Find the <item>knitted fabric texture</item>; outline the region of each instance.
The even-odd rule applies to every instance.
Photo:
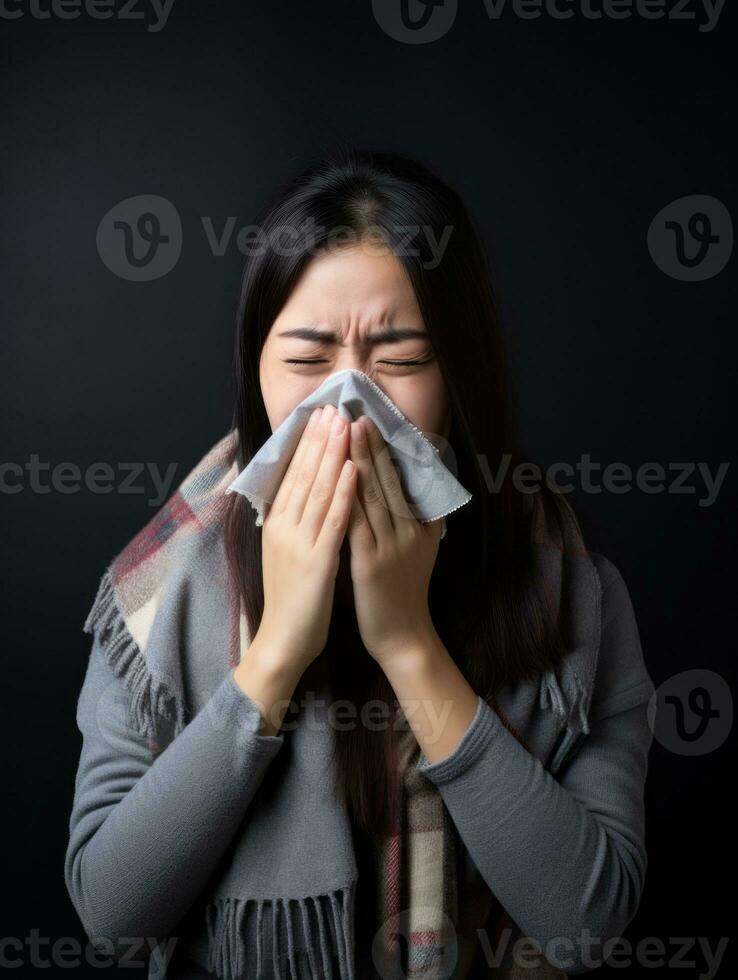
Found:
[[[151,632],[163,602],[177,601],[170,584],[180,562],[186,559],[188,540],[221,524],[227,503],[225,492],[235,473],[235,432],[230,433],[206,454],[160,511],[110,564],[85,624],[86,632],[96,631],[104,639],[108,661],[132,692],[132,723],[148,736],[154,753],[163,748],[156,742],[157,718],[173,721],[175,734],[190,720],[185,700],[177,691],[176,674],[161,663],[152,665],[146,660]],[[408,726],[403,734],[399,776],[404,787],[404,821],[378,856],[379,887],[384,897],[379,921],[387,924],[388,941],[383,953],[386,963],[395,962],[399,946],[393,924],[398,914],[402,883],[400,853],[408,860],[404,866],[410,949],[410,976],[421,975],[429,980],[450,976],[449,953],[455,950],[455,929],[457,916],[455,831],[436,788],[408,764],[418,761],[419,747]],[[213,903],[208,911],[212,946],[211,969],[226,980],[234,980],[243,958],[238,955],[245,938],[238,933],[247,910],[242,898]],[[312,950],[317,962],[323,956],[323,969],[330,970],[330,935],[338,936],[341,979],[352,977],[351,949],[354,885],[353,881],[329,892],[331,920],[327,923],[318,922],[320,945]],[[259,969],[263,956],[281,957],[276,945],[279,933],[278,914],[283,913],[291,923],[287,906],[258,900],[256,929]],[[230,627],[229,665],[238,664],[243,633],[242,606],[233,586],[226,589]],[[273,949],[267,950],[263,919],[271,912],[270,934]],[[307,924],[308,904],[300,907]],[[315,896],[315,911],[322,909]],[[310,939],[307,928],[302,939]]]
[[[379,870],[377,921],[379,972],[385,978],[450,977],[456,960],[456,929],[458,916],[457,849],[455,830],[436,787],[414,769],[419,756],[419,747],[411,729],[406,722],[399,732],[396,776],[399,788],[399,802],[392,831],[380,838],[376,846],[376,866]]]
[[[84,630],[95,635],[111,668],[130,694],[131,725],[146,738],[155,757],[179,735],[209,697],[209,688],[237,664],[250,641],[242,600],[231,578],[222,551],[224,517],[229,499],[225,492],[238,474],[236,430],[223,437],[198,463],[167,502],[105,570]],[[261,975],[268,962],[274,976],[332,976],[331,960],[337,956],[341,980],[354,980],[354,904],[357,876],[348,816],[340,802],[324,791],[333,730],[319,709],[309,725],[298,724],[283,737],[291,742],[290,764],[280,778],[273,808],[251,807],[248,830],[234,844],[230,862],[208,891],[208,969],[224,980]],[[384,961],[397,964],[398,933],[409,935],[407,976],[439,978],[452,976],[460,916],[470,916],[459,897],[457,835],[436,787],[415,768],[419,747],[408,731],[401,743],[398,774],[404,786],[398,824],[378,855],[380,948]],[[581,605],[578,646],[571,655],[576,670],[549,671],[540,679],[540,706],[553,712],[560,734],[550,761],[553,770],[588,730],[587,711],[599,626],[599,589],[596,571],[584,564],[569,573],[582,576],[581,596],[593,590],[594,602]],[[205,660],[211,665],[213,682],[202,690],[190,687],[188,667]],[[297,862],[287,840],[322,841],[319,855],[302,851]],[[547,556],[554,590],[560,586],[560,554]],[[278,823],[280,813],[289,814],[289,824]],[[480,699],[478,714],[487,705]]]
[[[567,975],[543,959],[525,968],[512,960],[493,968],[483,962],[483,950],[477,931],[493,926],[494,936],[488,936],[495,945],[503,928],[511,929],[515,926],[479,873],[462,881],[460,873],[461,840],[436,787],[415,769],[421,751],[401,708],[397,709],[403,720],[398,732],[396,774],[400,790],[399,803],[392,831],[376,839],[374,860],[378,876],[376,919],[375,964],[383,980],[473,980],[478,976],[493,976],[500,980],[560,980]],[[506,729],[525,747],[525,743],[495,702],[495,709]]]

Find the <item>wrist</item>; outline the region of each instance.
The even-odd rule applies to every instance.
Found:
[[[232,671],[235,682],[248,694],[258,700],[260,709],[265,716],[275,700],[289,699],[300,678],[303,671],[296,663],[283,656],[272,644],[262,645],[257,635],[247,649],[243,651],[239,664]]]
[[[242,653],[240,661],[234,672],[237,677],[247,672],[257,673],[266,681],[281,683],[297,682],[308,665],[294,654],[288,647],[270,636],[262,635],[258,632],[253,640]]]
[[[405,640],[398,640],[391,648],[379,655],[373,654],[386,674],[399,672],[408,673],[414,673],[431,669],[447,652],[432,624],[430,627],[417,632]]]
[[[275,735],[279,733],[285,713],[291,704],[292,695],[299,681],[304,668],[294,661],[290,661],[284,657],[271,645],[262,645],[257,636],[242,656],[240,662],[231,672],[235,683],[257,706],[262,716],[262,725],[258,733],[268,735]]]

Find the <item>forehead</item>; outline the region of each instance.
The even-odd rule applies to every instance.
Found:
[[[281,323],[295,314],[338,328],[346,328],[354,324],[363,327],[378,321],[391,322],[395,317],[412,315],[416,321],[420,315],[412,285],[401,262],[386,246],[368,245],[339,248],[318,254],[311,259],[294,288],[277,321]]]

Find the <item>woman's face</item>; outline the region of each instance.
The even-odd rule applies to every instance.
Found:
[[[446,390],[411,284],[401,263],[385,245],[361,245],[349,246],[316,255],[307,266],[273,325],[262,349],[259,368],[261,392],[272,431],[331,374],[351,367],[366,373],[387,394],[409,420],[442,450],[450,430],[450,412]],[[354,602],[349,568],[350,550],[346,536],[341,547],[335,594],[339,602],[350,607]]]
[[[371,377],[412,423],[441,448],[437,435],[447,438],[451,422],[446,391],[413,289],[402,264],[386,246],[374,243],[349,246],[316,255],[309,263],[270,330],[262,350],[259,367],[261,392],[272,431],[332,373],[352,367]]]

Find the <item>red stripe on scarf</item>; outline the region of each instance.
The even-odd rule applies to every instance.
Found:
[[[117,586],[119,581],[164,546],[177,530],[194,521],[199,531],[202,527],[198,517],[177,490],[167,502],[141,530],[114,561],[111,567],[112,583]]]

